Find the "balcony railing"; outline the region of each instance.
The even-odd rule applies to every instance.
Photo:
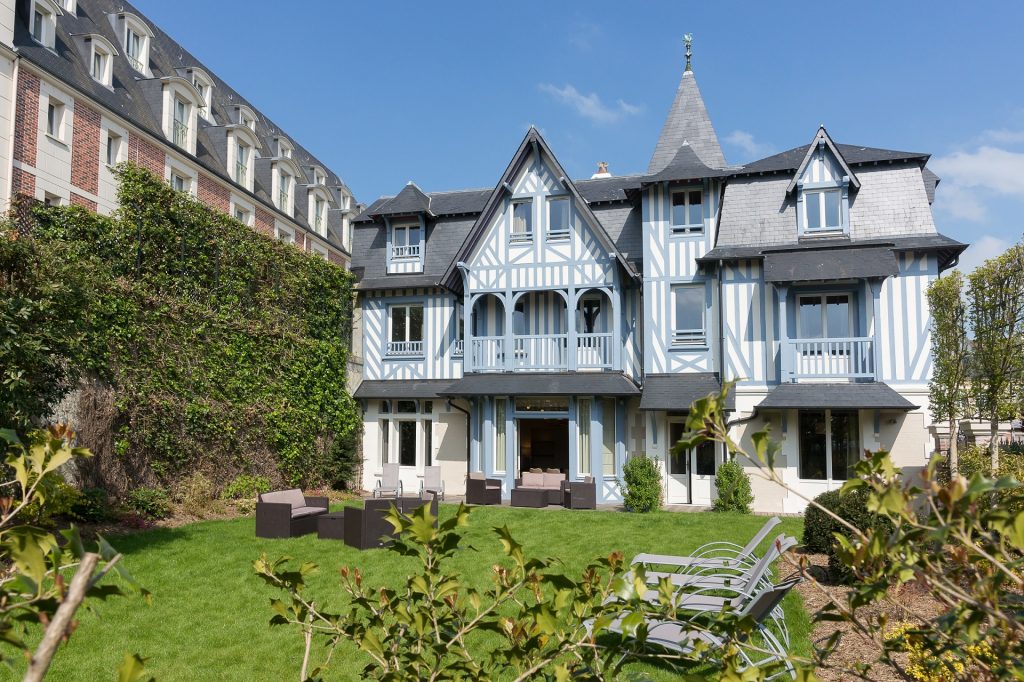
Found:
[[[387,343],[386,350],[386,355],[391,356],[419,356],[423,354],[423,341],[392,341]]]
[[[392,258],[419,258],[420,254],[420,244],[413,244],[415,245],[397,246],[392,246]]]
[[[453,356],[458,357],[462,357],[464,353],[464,341],[461,339],[455,341],[453,345]]]
[[[612,364],[611,343],[612,333],[582,333],[577,336],[577,367],[582,368],[610,368]]]
[[[184,122],[174,119],[173,124],[172,136],[174,144],[180,147],[187,147],[189,131],[188,127]]]
[[[144,66],[142,62],[135,56],[131,54],[126,53],[126,57],[129,63],[136,71],[143,72],[144,70]]]
[[[236,162],[235,169],[235,181],[239,184],[245,186],[247,182],[247,164],[240,162]]]
[[[855,338],[841,338],[801,339],[789,341],[792,357],[792,378],[871,378],[875,377],[874,348],[874,339],[869,337]]]
[[[499,371],[505,369],[504,343],[504,337],[490,336],[492,337],[475,337],[470,339],[471,366],[478,371]]]
[[[513,369],[542,370],[563,370],[567,368],[567,355],[568,337],[564,334],[559,335],[518,335],[513,337]]]

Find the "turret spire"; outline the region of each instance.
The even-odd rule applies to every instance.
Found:
[[[684,36],[685,54],[686,60],[684,72],[692,72],[691,58],[692,56],[692,45],[693,37],[692,33],[686,33]]]

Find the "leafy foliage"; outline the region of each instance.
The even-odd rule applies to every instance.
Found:
[[[714,511],[731,511],[747,514],[751,512],[751,505],[753,501],[750,478],[742,465],[734,459],[728,459],[718,467],[715,480],[717,495],[713,505]]]
[[[165,519],[171,515],[171,500],[168,491],[161,487],[140,487],[129,492],[125,499],[125,507],[149,519]]]
[[[91,483],[129,487],[157,482],[168,484],[196,469],[216,473],[219,485],[244,472],[298,485],[341,485],[351,476],[361,425],[358,407],[346,389],[352,303],[351,274],[342,268],[261,235],[169,186],[140,168],[126,164],[118,169],[120,210],[109,218],[74,207],[29,207],[32,224],[19,226],[32,235],[10,240],[11,226],[0,239],[0,262],[5,290],[26,293],[0,297],[0,323],[17,332],[17,342],[0,335],[0,365],[5,371],[0,413],[20,419],[45,415],[85,371],[113,387],[114,418],[108,431],[80,436],[98,453]],[[72,334],[67,320],[78,321]],[[79,421],[92,423],[87,413]]]
[[[624,488],[624,507],[629,511],[644,513],[656,510],[661,507],[662,493],[661,474],[655,461],[645,456],[637,456],[629,459],[625,464],[623,470]]]
[[[815,505],[810,505],[805,512],[803,541],[806,548],[815,551],[828,554],[830,575],[836,580],[849,580],[852,576],[851,571],[838,559],[836,534],[850,538],[853,534],[844,523],[837,521],[835,517],[862,532],[875,528],[885,532],[892,523],[868,509],[869,495],[865,488],[856,488],[849,490],[840,490],[828,491],[819,495],[814,499]]]
[[[222,497],[226,499],[238,499],[253,498],[262,493],[271,491],[271,481],[265,477],[242,474],[238,476],[227,485],[222,492]]]
[[[957,424],[960,416],[970,413],[969,400],[968,361],[970,346],[967,330],[968,311],[964,295],[964,278],[957,269],[933,281],[926,292],[932,317],[932,348],[933,370],[929,385],[930,405],[935,421],[946,422],[950,436],[949,443],[949,462],[951,470],[956,473],[958,466],[957,437]]]
[[[77,520],[97,523],[107,521],[110,517],[110,509],[108,496],[105,490],[101,488],[84,488],[78,491],[78,496],[70,511],[70,515]]]

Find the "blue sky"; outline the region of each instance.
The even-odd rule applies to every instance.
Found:
[[[601,159],[618,175],[644,171],[683,68],[682,34],[694,33],[694,70],[728,161],[739,163],[809,142],[821,122],[838,142],[932,153],[930,165],[942,178],[934,217],[941,232],[976,245],[964,256],[967,268],[1020,239],[1024,223],[1024,51],[1021,44],[1024,2],[707,3],[535,2],[500,3],[311,2],[309,11],[283,10],[280,1],[252,0],[245,5],[205,0],[135,0],[141,10],[344,178],[362,202],[397,192],[410,179],[428,191],[493,186],[530,123],[538,126],[570,174],[588,178]]]

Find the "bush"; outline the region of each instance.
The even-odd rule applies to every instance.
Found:
[[[204,474],[196,472],[181,481],[175,488],[175,501],[179,503],[184,511],[188,514],[197,517],[204,517],[212,511],[218,511],[223,505],[219,502],[215,505],[216,497],[213,483]]]
[[[222,498],[227,499],[250,499],[254,498],[259,494],[271,491],[271,484],[269,479],[265,477],[248,475],[243,474],[238,476],[227,485],[222,492]]]
[[[141,487],[129,492],[125,501],[125,505],[129,510],[137,513],[149,519],[164,519],[170,516],[171,510],[171,502],[170,497],[166,489],[159,487]]]
[[[967,479],[978,473],[989,477],[993,475],[988,447],[971,444],[961,447],[958,456],[960,474]],[[1000,444],[998,476],[1012,476],[1019,481],[1024,481],[1024,443],[1012,442]],[[1014,513],[1022,510],[1022,497],[1011,489],[992,493],[993,502],[1007,510]],[[941,468],[943,474],[940,479],[944,483],[949,481],[948,462],[944,462]]]
[[[717,495],[713,507],[715,511],[732,511],[747,514],[751,512],[750,506],[753,501],[750,479],[744,468],[735,459],[730,459],[719,466],[715,480]]]
[[[821,553],[828,553],[834,540],[833,529],[836,524],[833,519],[816,506],[808,505],[804,514],[804,524],[802,541],[805,549],[812,552]],[[833,511],[839,506],[839,490],[833,490],[821,494],[814,498],[815,502],[828,509]]]
[[[58,475],[43,480],[39,487],[40,495],[24,508],[19,516],[27,522],[44,527],[54,527],[56,518],[73,516],[72,512],[81,495],[78,489],[60,479]]]
[[[659,508],[661,504],[662,494],[661,473],[656,463],[651,459],[645,456],[637,456],[628,460],[624,467],[624,481],[625,487],[624,504],[627,511],[646,513]]]
[[[848,539],[851,535],[848,530],[825,513],[810,505],[805,512],[803,542],[808,550],[827,553],[828,557],[829,572],[834,579],[845,582],[850,576],[849,569],[843,565],[836,555],[834,533],[840,533]],[[865,486],[842,494],[838,490],[825,492],[813,500],[863,532],[873,527],[887,533],[892,530],[891,522],[867,510],[869,491]]]
[[[110,517],[110,508],[107,493],[103,488],[85,488],[80,491],[76,501],[71,508],[70,515],[77,520],[96,523],[107,521]]]

